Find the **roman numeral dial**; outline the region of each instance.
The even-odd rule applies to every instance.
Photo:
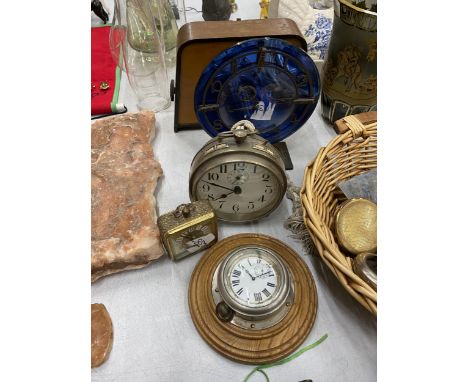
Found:
[[[277,289],[278,278],[273,264],[265,257],[253,255],[251,256],[244,256],[232,266],[229,276],[229,285],[232,296],[248,306],[255,306],[268,303],[273,297]]]

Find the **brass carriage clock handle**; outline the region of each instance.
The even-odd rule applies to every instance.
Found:
[[[195,210],[195,206],[191,204],[180,204],[173,213],[176,218],[184,217],[185,218],[189,217],[191,213]]]

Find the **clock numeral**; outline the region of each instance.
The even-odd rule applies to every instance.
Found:
[[[265,59],[266,53],[267,51],[265,47],[261,47],[259,50],[259,52],[257,58],[257,66],[259,67],[263,67],[265,63]]]
[[[250,201],[249,200],[249,204],[247,208],[251,210],[255,209],[255,207],[254,202]]]
[[[257,172],[257,165],[254,165],[253,172],[255,175]]]
[[[296,85],[299,87],[301,87],[307,84],[307,77],[303,74],[299,75],[298,74],[295,78]]]
[[[268,282],[267,281],[267,286],[272,287],[272,288],[276,287],[276,284]]]
[[[224,200],[218,200],[219,204],[219,209],[222,209],[223,205],[226,201]]]
[[[227,173],[227,165],[225,164],[223,164],[219,166],[220,169],[220,173]]]
[[[265,186],[266,188],[264,191],[265,194],[269,194],[273,193],[273,189],[271,185],[267,185]]]
[[[213,194],[208,194],[208,200],[215,200],[215,198]]]
[[[214,92],[220,92],[220,91],[222,88],[222,82],[218,80],[216,81],[214,81],[211,86],[211,91]]]
[[[261,259],[259,258],[257,258],[257,263],[261,263]]]
[[[241,288],[235,293],[240,296],[242,294],[243,290],[243,288]]]
[[[262,297],[261,292],[257,292],[259,293],[254,293],[254,297],[256,302],[260,302],[262,301]]]
[[[210,186],[207,184],[203,184],[202,189],[204,192],[208,192],[210,190]]]
[[[219,179],[219,174],[217,173],[208,173],[208,180],[213,180],[215,181]]]
[[[274,277],[275,276],[272,272],[271,274],[270,272],[269,277]]]
[[[238,279],[234,280],[232,280],[232,285],[234,286],[238,286],[240,282],[240,280]]]
[[[271,294],[266,288],[261,291],[266,295],[264,296],[269,297]]]
[[[263,203],[265,200],[265,195],[263,195],[257,200]]]
[[[237,163],[238,162],[234,163],[234,170],[240,169],[242,169],[240,170],[245,169],[245,164],[246,166],[245,162],[239,162]]]
[[[239,204],[234,204],[232,208],[233,211],[235,212],[239,212],[240,208]]]
[[[236,277],[239,278],[241,274],[241,271],[235,269],[232,273],[232,277]]]
[[[232,74],[236,73],[238,69],[237,62],[236,58],[235,60],[234,58],[231,62],[231,68]]]
[[[266,182],[268,182],[269,181],[271,176],[269,176],[271,175],[267,173],[263,173],[262,176],[262,180]]]

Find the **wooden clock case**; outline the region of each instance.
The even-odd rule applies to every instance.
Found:
[[[221,52],[239,42],[252,38],[267,37],[280,38],[306,51],[307,47],[305,39],[294,21],[289,19],[279,18],[274,19],[227,21],[212,21],[187,23],[179,30],[177,38],[177,62],[175,83],[171,80],[171,99],[175,101],[174,108],[175,112],[174,125],[174,132],[187,129],[196,129],[201,127],[197,119],[194,108],[194,93],[199,77],[207,65]]]

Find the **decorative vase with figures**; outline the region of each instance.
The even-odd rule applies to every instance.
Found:
[[[326,61],[324,65],[321,102],[323,116],[332,123],[348,115],[377,110],[377,9],[376,0],[335,0],[333,29]]]

